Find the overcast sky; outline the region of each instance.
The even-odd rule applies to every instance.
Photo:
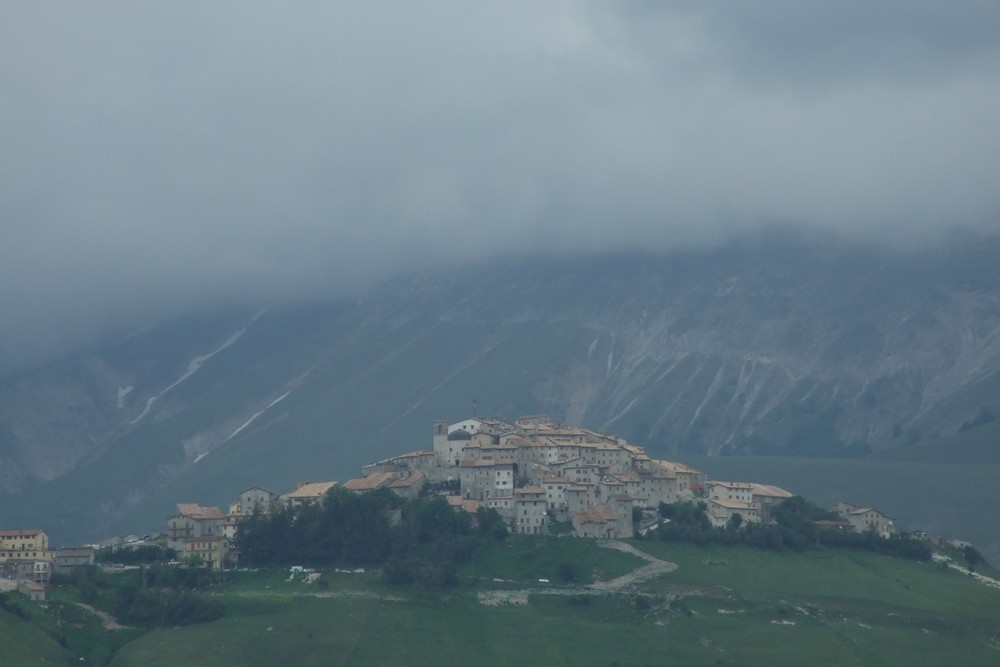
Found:
[[[31,2],[0,5],[0,365],[24,352],[75,339],[129,313],[222,296],[319,294],[362,286],[395,270],[509,252],[662,249],[714,243],[773,224],[835,232],[877,242],[928,240],[957,229],[1000,231],[1000,2],[733,2],[438,2]]]

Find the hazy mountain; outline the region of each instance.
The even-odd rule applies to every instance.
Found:
[[[845,246],[775,239],[660,257],[633,255],[532,259],[454,266],[394,282],[352,302],[228,306],[162,322],[104,346],[3,381],[0,395],[0,521],[46,525],[59,541],[72,541],[124,526],[159,527],[175,501],[222,502],[253,483],[284,491],[300,479],[347,479],[369,460],[429,446],[432,419],[464,417],[472,411],[506,417],[538,412],[627,437],[658,455],[752,453],[853,457],[919,449],[921,441],[935,439],[939,459],[948,456],[939,439],[987,425],[1000,410],[1000,242],[966,244],[919,254],[897,255]]]

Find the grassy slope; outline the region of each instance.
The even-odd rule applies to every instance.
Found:
[[[531,594],[527,607],[485,607],[468,587],[436,597],[411,590],[385,588],[369,575],[325,575],[331,583],[323,598],[304,594],[312,589],[277,575],[250,575],[220,595],[229,609],[226,617],[208,625],[153,631],[122,648],[112,664],[118,667],[134,665],[326,665],[330,664],[487,665],[669,665],[673,664],[774,665],[939,664],[994,665],[1000,657],[1000,592],[933,565],[908,562],[855,552],[775,553],[743,548],[712,547],[641,542],[638,546],[681,565],[678,570],[644,586],[645,595],[625,594],[593,597]],[[544,571],[531,564],[567,556],[556,547],[529,548],[526,541],[511,547],[501,544],[479,558],[481,565],[527,577]],[[611,558],[607,569],[616,571],[628,564],[601,550]],[[593,547],[573,547],[581,557],[594,557]],[[488,580],[479,582],[479,590],[496,586]]]
[[[36,625],[28,621],[22,620],[4,610],[0,610],[0,664],[23,667],[34,665],[75,665],[75,659],[52,638]],[[29,612],[35,605],[15,593],[11,595]]]

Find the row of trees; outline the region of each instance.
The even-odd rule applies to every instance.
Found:
[[[859,549],[917,560],[930,560],[932,548],[926,541],[895,535],[885,540],[872,531],[857,533],[818,527],[816,521],[834,519],[836,515],[813,504],[801,497],[793,496],[771,510],[773,523],[767,524],[743,522],[740,514],[734,514],[725,528],[713,528],[705,512],[706,503],[685,502],[672,504],[660,503],[660,516],[666,520],[657,528],[656,535],[660,540],[689,542],[697,544],[721,543],[726,544],[739,544],[778,551],[788,549],[798,551],[827,547],[839,547]]]
[[[299,565],[318,566],[381,566],[388,581],[395,583],[416,582],[434,586],[454,584],[456,566],[469,561],[482,541],[502,539],[507,535],[506,525],[494,510],[481,508],[474,517],[467,512],[454,510],[441,495],[428,495],[409,502],[384,489],[360,495],[335,486],[324,497],[321,503],[280,509],[270,513],[257,512],[240,522],[235,543],[243,564],[250,567]]]
[[[98,550],[95,559],[98,563],[120,563],[126,565],[135,565],[170,562],[178,557],[174,549],[152,545],[141,545],[133,547],[124,547],[116,549],[107,548]]]

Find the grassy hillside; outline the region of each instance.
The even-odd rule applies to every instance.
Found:
[[[229,584],[210,593],[226,605],[226,616],[212,623],[152,630],[103,630],[97,618],[73,604],[72,588],[54,589],[46,609],[23,601],[31,613],[28,622],[0,610],[1,664],[109,664],[114,667],[236,664],[249,666],[294,665],[620,665],[869,665],[932,664],[995,665],[1000,657],[1000,591],[938,564],[906,561],[853,551],[773,552],[746,548],[635,541],[631,544],[653,557],[677,564],[676,570],[610,593],[590,588],[586,584],[609,581],[644,564],[637,556],[597,546],[594,542],[566,538],[523,536],[492,544],[463,570],[459,589],[433,590],[385,585],[377,574],[326,572],[316,584],[288,580],[287,572],[236,573]],[[575,563],[580,585],[559,585],[560,566],[567,561]],[[66,649],[51,638],[61,633]]]
[[[69,665],[76,664],[76,659],[56,641],[43,630],[28,620],[22,619],[0,608],[0,664],[22,667],[38,665]],[[12,594],[25,610],[33,606],[17,593]]]
[[[605,580],[635,565],[638,559],[574,540],[530,538],[496,545],[466,571],[466,585],[454,591],[433,593],[383,586],[375,575],[327,573],[325,587],[287,581],[283,573],[247,574],[217,595],[229,609],[224,619],[205,625],[151,631],[120,649],[111,664],[116,667],[170,665],[372,665],[395,664],[422,665],[674,665],[697,664],[746,665],[995,664],[1000,654],[1000,592],[932,563],[902,561],[859,552],[776,553],[737,547],[712,547],[646,542],[633,543],[654,556],[677,563],[678,569],[626,592],[596,595],[584,588],[554,587],[538,583],[535,575],[547,573],[569,554],[591,559],[605,555]],[[482,595],[520,597],[521,604],[487,605]],[[493,574],[509,575],[514,582],[494,583]],[[590,580],[595,571],[588,565],[583,579]],[[572,542],[571,554],[559,545]]]

